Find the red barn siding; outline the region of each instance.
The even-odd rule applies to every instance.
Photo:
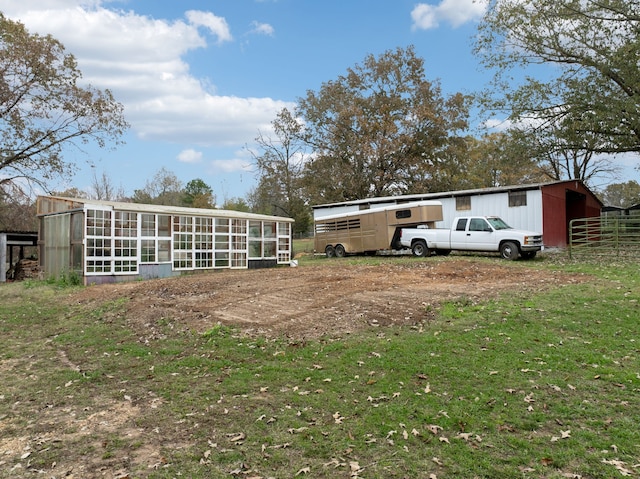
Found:
[[[569,222],[574,219],[600,216],[602,204],[594,194],[579,181],[566,181],[542,186],[543,230],[545,245],[553,247],[566,247],[568,243]]]
[[[553,188],[547,190],[543,188],[542,191],[543,225],[543,238],[545,246],[559,247],[563,247],[567,244],[565,228],[566,220],[566,212],[564,206],[564,187],[561,192]]]

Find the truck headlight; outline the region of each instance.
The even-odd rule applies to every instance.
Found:
[[[525,236],[524,239],[524,245],[528,245],[535,246],[541,244],[542,240],[541,236]]]

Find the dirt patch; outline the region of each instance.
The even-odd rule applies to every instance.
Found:
[[[256,270],[225,270],[150,281],[88,287],[69,296],[73,303],[109,311],[104,302],[124,300],[124,313],[119,306],[108,314],[124,314],[124,320],[142,342],[150,342],[171,334],[184,332],[203,333],[219,324],[234,326],[247,335],[290,338],[291,343],[324,336],[339,337],[374,326],[382,328],[393,325],[424,327],[434,318],[439,304],[448,300],[462,300],[466,303],[489,299],[505,292],[524,295],[565,284],[585,281],[587,277],[539,270],[517,263],[451,257],[418,261],[399,261],[395,258],[382,259],[379,265],[354,265],[342,260],[319,260],[303,267]],[[35,399],[25,404],[15,400],[14,413],[27,418],[25,429],[17,430],[13,414],[0,418],[0,477],[45,477],[126,479],[130,470],[140,471],[136,477],[144,477],[166,466],[163,450],[189,449],[191,438],[180,424],[158,424],[146,422],[162,404],[162,399],[150,392],[131,398],[125,380],[114,382],[115,393],[110,397],[97,396],[83,406],[74,405],[75,382],[59,386],[67,392],[60,404],[46,403]],[[7,373],[29,375],[29,366],[22,361],[7,359],[0,364],[0,369]],[[63,367],[76,372],[81,368],[59,349],[50,358]],[[35,457],[48,466],[38,470],[31,464]],[[9,400],[9,391],[3,391],[0,400]],[[52,456],[48,461],[41,458],[46,454]]]
[[[523,294],[562,284],[583,281],[585,277],[526,268],[509,263],[450,258],[439,261],[400,262],[390,258],[379,265],[353,265],[343,261],[320,261],[315,265],[293,268],[285,267],[260,270],[228,270],[141,282],[90,287],[73,297],[73,301],[86,302],[112,300],[127,297],[126,319],[144,343],[162,337],[167,324],[174,328],[202,333],[219,323],[240,328],[248,335],[286,336],[296,340],[350,334],[369,326],[416,325],[428,321],[439,304],[448,300],[463,298],[470,301],[494,297],[505,291]]]
[[[49,472],[54,475],[43,476],[48,478],[63,477],[70,479],[101,477],[116,479],[130,478],[127,471],[131,465],[143,464],[150,468],[155,468],[163,461],[158,443],[129,451],[129,456],[119,452],[110,457],[107,451],[108,444],[106,438],[113,436],[130,443],[137,440],[150,444],[149,433],[132,425],[141,414],[140,407],[134,405],[128,400],[96,404],[92,407],[79,411],[72,406],[60,407],[51,405],[37,413],[37,421],[31,421],[22,435],[11,437],[0,437],[0,477],[23,477],[40,476]],[[30,465],[31,457],[43,454],[50,450],[64,450],[73,444],[76,450],[68,450],[59,456],[59,461],[53,462],[50,471],[34,468]],[[98,451],[98,454],[83,454],[76,449],[87,451]],[[0,422],[0,434],[3,428]]]

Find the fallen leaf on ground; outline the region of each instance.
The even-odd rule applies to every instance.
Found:
[[[227,434],[227,438],[228,436],[230,441],[231,442],[237,443],[243,441],[246,437],[246,436],[243,432],[239,433]]]
[[[617,460],[609,460],[603,459],[602,463],[609,465],[613,465],[618,471],[622,476],[631,476],[632,472],[625,467],[626,465],[623,461]]]

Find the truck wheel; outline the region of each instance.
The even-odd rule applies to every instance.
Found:
[[[518,246],[514,242],[508,241],[503,243],[500,247],[500,253],[503,258],[509,260],[515,260],[518,258],[519,254]]]
[[[424,240],[417,240],[419,241],[415,241],[412,245],[412,254],[417,257],[423,257],[428,256],[429,252],[428,246]]]
[[[327,258],[331,258],[335,257],[335,250],[333,246],[331,245],[327,245],[325,249],[325,253],[327,257]]]
[[[346,251],[343,245],[339,244],[335,246],[335,256],[341,258],[346,256]]]
[[[521,255],[523,259],[527,260],[535,258],[537,253],[536,251],[531,251],[527,252],[522,252]]]

